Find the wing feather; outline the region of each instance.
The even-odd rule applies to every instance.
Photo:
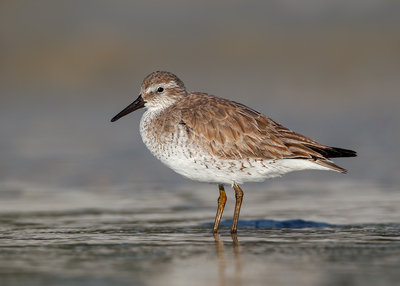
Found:
[[[338,167],[329,161],[327,154],[337,154],[336,149],[318,143],[311,139],[291,131],[275,121],[256,111],[250,108],[238,103],[203,93],[189,93],[183,100],[188,100],[186,105],[184,101],[180,106],[187,106],[178,110],[174,110],[175,115],[178,116],[180,121],[184,122],[187,128],[187,132],[191,133],[189,137],[193,144],[206,149],[223,159],[251,158],[272,160],[277,159],[294,158],[309,159],[314,161],[318,164],[344,172],[344,169]],[[341,154],[347,154],[345,149],[337,149],[342,150]]]

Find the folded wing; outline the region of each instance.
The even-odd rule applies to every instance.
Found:
[[[306,159],[314,161],[315,163],[340,172],[346,172],[346,170],[335,165],[327,158],[342,157],[351,157],[356,156],[356,152],[349,150],[322,145],[311,139],[291,131],[268,117],[244,105],[203,93],[189,93],[187,100],[196,101],[196,104],[190,104],[196,108],[179,110],[180,123],[184,125],[193,144],[197,144],[202,148],[206,148],[220,158],[235,160],[249,158],[269,160],[280,159]]]

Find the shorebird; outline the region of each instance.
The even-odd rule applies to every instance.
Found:
[[[140,124],[140,131],[143,142],[154,156],[176,172],[192,180],[219,185],[218,206],[212,233],[217,233],[222,214],[227,200],[224,185],[231,185],[235,191],[236,200],[231,233],[235,235],[244,193],[238,185],[245,182],[259,182],[269,178],[277,177],[289,172],[309,169],[324,170],[331,170],[343,173],[348,172],[333,163],[329,158],[342,157],[356,157],[355,151],[323,145],[290,130],[257,111],[242,104],[205,93],[195,92],[187,92],[183,82],[173,73],[162,71],[156,71],[147,76],[142,83],[141,91],[137,99],[113,118],[112,122],[138,109],[145,108]]]

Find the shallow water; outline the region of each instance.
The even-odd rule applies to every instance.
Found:
[[[36,187],[31,189],[11,184],[2,188],[0,223],[0,285],[280,285],[397,285],[400,280],[400,230],[399,193],[389,190],[350,184],[322,189],[313,185],[286,186],[279,189],[279,184],[268,184],[270,191],[265,191],[262,185],[250,184],[244,188],[245,194],[238,234],[238,244],[229,235],[229,223],[220,227],[220,242],[215,241],[211,233],[211,225],[216,207],[217,189],[207,194],[205,190],[216,186],[198,185],[177,186],[175,191],[167,191],[156,188],[147,191],[129,192],[134,186],[127,186],[111,192],[78,189],[66,191]],[[250,220],[272,219],[277,222],[296,218],[327,223],[328,227],[292,228],[290,224],[283,228],[254,228]],[[228,203],[223,219],[231,219],[233,196],[228,192]],[[19,196],[7,196],[6,189],[21,189]]]

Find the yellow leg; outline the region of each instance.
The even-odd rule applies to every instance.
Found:
[[[220,194],[218,200],[218,207],[214,225],[213,229],[213,233],[217,233],[220,222],[222,215],[227,199],[224,187],[221,183],[219,186],[219,192]]]
[[[237,233],[237,226],[239,218],[240,211],[243,198],[243,192],[239,186],[235,182],[233,186],[235,193],[236,200],[234,214],[232,226],[231,231],[232,235],[233,234]]]

